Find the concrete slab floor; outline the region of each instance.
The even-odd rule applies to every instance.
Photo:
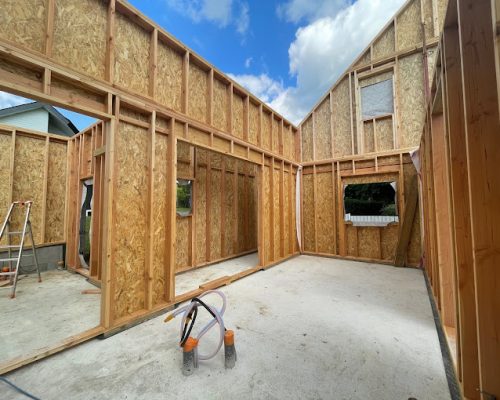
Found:
[[[238,358],[237,366],[231,370],[224,370],[223,351],[214,359],[202,363],[192,376],[184,377],[180,370],[182,355],[177,346],[180,320],[176,319],[166,325],[161,316],[102,341],[96,339],[42,361],[9,374],[7,378],[42,399],[233,399],[320,399],[433,400],[450,399],[436,330],[422,272],[414,269],[398,269],[386,266],[315,257],[299,256],[266,271],[257,273],[222,289],[229,299],[225,319],[226,327],[234,329]],[[1,399],[22,399],[22,397],[0,382]]]
[[[176,276],[175,288],[176,296],[198,288],[202,284],[226,276],[230,276],[246,270],[250,268],[255,267],[259,264],[258,253],[256,252],[239,257],[193,270],[184,272],[177,275]]]
[[[85,277],[62,270],[51,270],[41,273],[43,282],[39,283],[36,273],[19,277],[15,298],[10,300],[10,289],[4,289],[0,291],[0,364],[16,357],[30,354],[39,349],[56,344],[69,337],[100,325],[100,295],[91,294],[83,295],[81,290],[97,288],[86,281]]]

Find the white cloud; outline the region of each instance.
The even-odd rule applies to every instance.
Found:
[[[238,33],[244,35],[247,31],[250,23],[249,8],[248,3],[236,0],[166,0],[168,6],[180,14],[188,17],[196,23],[207,21],[213,23],[222,28],[229,26],[230,24],[234,24]]]
[[[0,92],[0,109],[8,108],[11,107],[19,105],[33,102],[33,100],[28,99],[8,93],[4,92]]]
[[[253,57],[248,57],[245,61],[245,68],[250,68],[253,62]]]
[[[340,76],[402,5],[405,0],[358,0],[354,3],[347,5],[336,13],[314,20],[305,26],[297,29],[295,37],[289,48],[289,72],[292,78],[296,78],[296,84],[285,88],[273,96],[268,96],[270,105],[294,123],[299,123],[317,101]],[[303,18],[314,18],[311,8],[305,7],[308,3],[301,0],[292,0],[281,7],[282,13],[286,6],[296,6],[294,13],[286,17],[292,20],[299,20]],[[318,4],[318,10],[322,7],[333,7],[341,2],[329,1],[323,1]]]
[[[228,76],[233,79],[252,93],[264,102],[270,104],[275,99],[279,97],[285,90],[282,83],[272,79],[267,74],[255,75],[247,74],[237,75],[229,73]]]

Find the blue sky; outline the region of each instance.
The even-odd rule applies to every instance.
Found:
[[[130,3],[220,70],[233,78],[294,123],[299,123],[312,107],[368,44],[401,6],[405,0],[129,0]],[[81,130],[93,121],[86,117],[66,113]],[[10,96],[0,95],[0,108],[17,102]]]

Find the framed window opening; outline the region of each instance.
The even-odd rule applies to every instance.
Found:
[[[183,217],[187,217],[192,215],[193,207],[193,180],[181,179],[177,179],[177,192],[176,209],[177,215]]]

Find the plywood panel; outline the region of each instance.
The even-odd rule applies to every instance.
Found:
[[[64,241],[65,233],[64,231],[66,187],[67,161],[67,143],[49,142],[49,148],[48,171],[47,185],[46,206],[45,237],[44,243],[60,242]]]
[[[206,256],[206,208],[207,204],[206,199],[206,190],[207,170],[205,167],[197,166],[196,175],[196,193],[195,197],[196,219],[196,263],[198,264],[207,261]],[[198,150],[197,154],[199,154]]]
[[[116,14],[115,54],[114,79],[116,84],[136,92],[143,95],[148,95],[149,79],[149,63],[150,41],[150,35],[140,27],[132,22],[121,14]]]
[[[23,47],[40,52],[44,52],[45,34],[45,24],[47,12],[44,0],[4,0],[2,3],[2,10],[0,13],[0,36],[5,39],[15,42]]]
[[[421,7],[420,0],[413,0],[400,15],[397,19],[397,33],[396,31],[398,50],[407,49],[423,42],[421,26]]]
[[[347,247],[346,245],[347,251],[347,255],[353,257],[357,257],[358,255],[358,242],[357,227],[355,227],[351,225],[346,225],[346,231],[345,236],[346,234]]]
[[[98,0],[68,0],[55,2],[55,15],[53,48],[52,53],[55,60],[78,71],[82,72],[98,79],[105,79],[105,67],[107,36],[107,7],[105,2]]]
[[[293,154],[292,150],[293,146],[292,140],[293,142],[293,137],[292,133],[291,126],[285,126],[283,132],[283,154],[285,158],[289,159],[293,159]]]
[[[222,131],[227,132],[228,128],[228,104],[229,100],[228,91],[228,86],[224,83],[217,79],[214,79],[213,92],[213,125],[218,129]]]
[[[399,107],[400,135],[400,148],[418,146],[423,129],[424,117],[425,113],[423,75],[422,71],[423,65],[422,57],[419,53],[406,57],[400,58],[398,62],[399,68],[398,85]]]
[[[336,88],[334,88],[332,92],[333,96],[333,114],[334,136],[334,146],[335,152],[334,157],[340,157],[352,154],[351,123],[350,107],[349,82],[349,78],[344,78]]]
[[[165,300],[165,290],[166,280],[165,271],[166,249],[165,242],[166,238],[167,204],[167,197],[168,193],[167,186],[168,160],[167,161],[168,139],[166,136],[157,134],[155,138],[155,162],[153,179],[154,185],[152,217],[153,229],[153,260],[152,273],[153,277],[152,292],[152,303],[155,305]]]
[[[303,213],[304,247],[305,251],[315,251],[314,234],[314,206],[315,208],[313,193],[313,177],[312,173],[307,175],[303,175]]]
[[[224,179],[225,179],[224,186],[225,189],[223,193],[224,195],[223,208],[224,206],[224,244],[223,242],[224,250],[224,254],[227,255],[234,254],[235,250],[233,245],[234,241],[233,239],[235,234],[234,229],[234,198],[235,194],[234,183],[234,174],[226,171]]]
[[[312,116],[303,123],[301,127],[302,137],[302,161],[305,162],[313,161],[313,125]]]
[[[221,258],[221,193],[219,189],[221,186],[222,175],[221,171],[212,169],[211,173],[210,208],[208,211],[210,214],[210,260],[216,260]]]
[[[141,309],[145,308],[145,293],[146,285],[144,280],[146,256],[146,238],[148,230],[146,217],[148,205],[148,180],[147,176],[148,166],[148,142],[149,132],[145,129],[134,126],[120,121],[115,140],[116,179],[114,197],[113,244],[113,262],[111,266],[114,277],[113,308],[115,318],[123,317]]]
[[[45,138],[39,139],[17,135],[15,146],[15,157],[13,181],[13,201],[22,201],[31,200],[33,203],[30,218],[32,225],[34,239],[37,244],[42,242],[42,234],[41,230],[42,224],[43,195],[44,179],[45,151]],[[24,220],[24,209],[20,210],[18,208],[19,213],[14,213],[13,224],[13,230],[21,230]],[[29,239],[26,240],[29,244]]]
[[[376,59],[384,58],[389,56],[395,52],[395,33],[394,24],[391,24],[381,35],[379,39],[373,44],[373,57],[376,61]]]
[[[430,39],[434,37],[434,31],[433,8],[433,4],[434,0],[422,0],[423,4],[424,12],[425,31],[426,39]]]
[[[190,264],[190,244],[191,238],[190,221],[190,217],[179,217],[179,215],[176,219],[176,230],[177,228],[176,237],[176,270],[188,267]]]
[[[157,72],[155,96],[156,100],[168,107],[177,111],[182,111],[182,80],[183,60],[182,55],[172,49],[160,41],[157,50]]]
[[[256,145],[258,142],[259,127],[260,111],[259,106],[250,101],[249,112],[249,134],[248,138],[249,142]]]
[[[379,232],[380,228],[376,227],[358,227],[358,256],[362,258],[376,259],[380,259],[380,243]]]
[[[331,173],[319,173],[316,175],[317,183],[317,198],[316,202],[317,212],[317,240],[318,252],[323,253],[334,254],[334,240],[335,230],[333,224],[333,211],[334,191],[332,185],[332,178]]]
[[[330,96],[327,97],[319,106],[315,112],[315,133],[316,159],[319,160],[332,158],[332,144],[331,123],[330,100]]]
[[[232,134],[238,138],[243,139],[244,123],[244,99],[240,96],[234,92],[233,97],[233,120],[232,118],[233,124],[233,130]]]
[[[195,64],[191,62],[189,65],[189,89],[188,100],[189,98],[188,112],[189,116],[199,121],[207,122],[208,112],[207,114],[208,80],[208,76],[207,72],[203,70]]]
[[[282,205],[282,200],[280,195],[281,177],[281,171],[274,169],[274,174],[273,181],[274,191],[273,195],[274,201],[273,203],[274,207],[274,260],[279,260],[281,257],[280,253],[281,249],[281,235],[280,216]]]

